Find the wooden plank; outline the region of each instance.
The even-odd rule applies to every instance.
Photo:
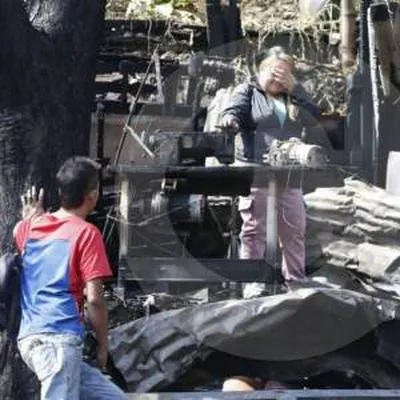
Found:
[[[237,282],[263,282],[272,283],[276,279],[273,268],[263,260],[242,260],[220,259],[171,258],[139,258],[128,256],[125,260],[126,270],[124,276],[124,280],[147,281],[184,282],[224,282],[228,281]]]
[[[136,176],[142,175],[156,178],[162,176],[173,178],[184,178],[197,179],[217,177],[222,180],[230,178],[247,179],[254,181],[255,178],[265,181],[265,177],[272,173],[276,174],[279,179],[283,179],[282,183],[287,183],[288,176],[304,178],[307,176],[322,174],[332,174],[336,175],[338,172],[331,168],[297,168],[296,166],[272,167],[267,165],[263,166],[220,166],[212,167],[196,166],[192,167],[178,166],[142,166],[119,165],[110,167],[113,172],[130,174],[132,179]]]
[[[163,105],[159,104],[139,102],[135,108],[134,114],[137,115],[140,113],[140,115],[144,115],[157,116],[163,115]],[[114,114],[127,115],[129,112],[129,103],[125,103],[120,101],[105,100],[101,102],[103,103],[107,114]],[[174,114],[170,114],[171,116],[185,118],[191,118],[192,111],[191,106],[181,105],[183,104],[177,104],[175,108]],[[96,101],[93,101],[92,112],[96,112]]]
[[[120,54],[104,53],[100,53],[98,57],[97,70],[97,74],[104,74],[119,71],[119,66],[122,60],[123,61],[127,62],[124,67],[129,74],[141,73],[145,72],[151,59],[149,58],[144,58],[125,53]],[[235,73],[234,68],[230,65],[221,61],[213,60],[206,60],[203,65],[201,75],[219,78],[223,81],[222,87],[223,86],[234,81]],[[187,64],[181,64],[175,61],[162,59],[160,62],[162,75],[165,76],[176,73],[186,76],[189,74]]]
[[[150,62],[150,58],[140,57],[130,54],[124,53],[120,54],[106,53],[99,53],[98,60],[95,73],[100,74],[110,73],[119,71],[119,66],[122,61],[128,62],[126,65],[126,71],[133,75],[136,73],[144,73],[147,69]],[[161,71],[163,75],[168,75],[177,72],[178,70],[183,73],[187,73],[187,67],[184,66],[175,61],[167,60],[160,60],[161,66]]]
[[[165,99],[164,110],[164,114],[169,115],[174,115],[176,110],[177,102],[177,97],[179,77],[180,77],[178,73],[176,73],[168,76],[164,81],[164,93]]]
[[[384,95],[387,96],[390,94],[391,84],[390,80],[391,70],[391,66],[393,55],[396,51],[391,23],[388,8],[386,3],[381,4],[375,4],[371,5],[371,16],[375,32],[376,43],[380,67],[382,86]]]
[[[126,80],[120,79],[112,81],[95,81],[95,90],[96,94],[111,93],[121,93],[121,94],[125,92],[134,95],[136,94],[140,86],[140,82],[128,83]],[[156,86],[149,84],[145,84],[142,89],[142,95],[148,95],[156,92]]]
[[[128,257],[129,251],[130,231],[128,223],[123,223],[129,221],[129,212],[131,199],[130,186],[130,180],[122,176],[120,179],[120,196],[119,209],[121,221],[124,221],[119,224],[120,255],[120,259]]]
[[[393,56],[394,72],[394,77],[397,84],[400,85],[400,7],[398,3],[391,2],[390,4],[393,17],[393,32],[394,42],[395,48]]]
[[[265,167],[234,167],[230,166],[208,167],[196,167],[164,166],[145,167],[125,165],[108,167],[111,171],[117,174],[124,173],[137,185],[142,183],[147,184],[151,180],[161,180],[165,178],[177,179],[176,193],[232,196],[241,195],[248,195],[250,186],[256,182],[261,187],[266,187],[268,180],[268,174],[272,171]],[[304,176],[298,171],[288,168],[278,172],[278,181],[282,185],[287,186],[289,177],[290,187],[302,187],[305,193],[313,190],[317,187],[338,187],[343,186],[344,173],[331,169],[312,170],[304,171]]]

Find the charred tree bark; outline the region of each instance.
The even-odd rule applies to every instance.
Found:
[[[10,248],[11,230],[19,217],[19,197],[23,189],[30,184],[43,185],[48,193],[47,204],[55,204],[55,189],[54,176],[57,169],[64,160],[71,155],[88,153],[90,124],[90,116],[96,56],[99,40],[103,25],[104,0],[0,0],[0,147],[0,251]]]
[[[96,55],[103,24],[104,0],[0,0],[0,192],[0,253],[12,248],[12,230],[20,215],[20,196],[27,185],[35,184],[44,186],[47,192],[47,205],[54,205],[56,201],[54,175],[61,163],[71,155],[88,154],[89,145],[90,119]],[[5,400],[14,399],[36,399],[38,395],[37,381],[20,359],[14,340],[10,340],[0,331],[0,398]]]

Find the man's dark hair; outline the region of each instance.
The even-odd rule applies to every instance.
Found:
[[[89,158],[80,156],[75,156],[66,160],[59,170],[56,177],[60,196],[61,206],[66,209],[72,209],[80,207],[83,204],[85,195],[86,195],[97,188],[99,181],[99,171],[100,167],[98,163]]]

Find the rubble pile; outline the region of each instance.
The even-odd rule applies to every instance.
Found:
[[[147,295],[138,295],[128,298],[123,301],[113,295],[111,291],[107,291],[106,294],[107,304],[109,315],[109,320],[108,327],[111,329],[126,323],[164,311],[184,308],[202,303],[200,299],[182,295],[181,296],[155,292]]]
[[[372,279],[388,283],[398,283],[400,279],[400,198],[382,189],[351,178],[346,178],[343,187],[337,188],[319,188],[305,196],[308,224],[307,231],[307,265],[312,268],[317,268],[326,265],[353,270]]]

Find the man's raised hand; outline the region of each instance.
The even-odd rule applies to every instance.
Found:
[[[35,186],[30,187],[21,197],[22,207],[22,219],[29,219],[34,218],[44,213],[43,203],[44,199],[44,190],[45,189],[41,188],[38,194]]]

